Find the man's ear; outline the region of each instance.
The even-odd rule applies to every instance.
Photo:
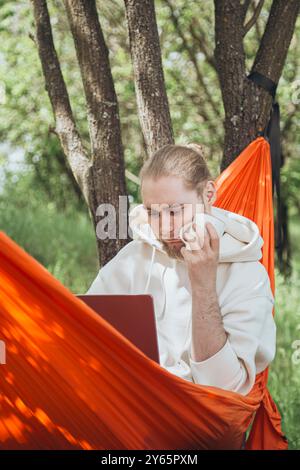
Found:
[[[217,193],[214,181],[213,180],[209,180],[206,185],[203,196],[205,199],[206,203],[210,204],[208,205],[213,205],[217,198]]]

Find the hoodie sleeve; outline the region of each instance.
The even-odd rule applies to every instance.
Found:
[[[227,340],[224,346],[215,354],[204,361],[196,362],[191,359],[191,345],[189,349],[189,356],[192,375],[195,383],[213,386],[236,392],[245,395],[249,393],[255,382],[256,374],[264,370],[274,358],[276,346],[276,328],[272,313],[274,303],[274,299],[268,274],[263,264],[258,262],[248,262],[232,263],[229,269],[231,270],[228,280],[220,297],[219,302],[224,328],[227,333]]]

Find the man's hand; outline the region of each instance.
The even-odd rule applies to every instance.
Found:
[[[185,233],[184,238],[190,247],[190,251],[187,247],[182,247],[180,251],[186,263],[191,283],[192,291],[196,293],[200,291],[207,293],[214,293],[216,289],[216,277],[219,258],[219,237],[213,225],[209,221],[205,224],[206,230],[201,230],[194,222],[193,227],[196,237],[190,237]]]
[[[187,240],[190,250],[184,247],[180,250],[186,262],[191,283],[192,293],[192,338],[191,359],[195,361],[202,361],[207,359],[213,355],[224,346],[227,338],[223,325],[216,289],[216,278],[219,255],[219,238],[215,229],[212,224],[208,222],[204,225],[208,230],[201,231],[198,227],[193,224],[194,231],[196,232],[196,238]]]

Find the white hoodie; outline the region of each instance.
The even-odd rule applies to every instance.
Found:
[[[129,225],[133,235],[133,240],[120,250],[116,256],[101,269],[86,294],[152,294],[154,301],[156,322],[161,366],[170,372],[184,379],[200,384],[213,386],[237,392],[245,396],[251,389],[255,381],[256,374],[264,370],[274,358],[276,343],[276,328],[272,313],[274,300],[267,271],[261,262],[263,241],[256,224],[244,216],[217,207],[211,206],[212,215],[224,222],[224,231],[220,239],[220,249],[216,288],[224,328],[228,335],[226,344],[211,357],[203,361],[196,362],[191,359],[191,334],[192,304],[190,282],[185,262],[169,257],[147,222],[145,211],[142,219],[134,217],[136,209],[143,214],[142,204],[131,211]]]

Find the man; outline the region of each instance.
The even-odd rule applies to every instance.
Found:
[[[272,314],[274,300],[267,271],[261,263],[263,240],[255,223],[248,218],[213,206],[216,199],[216,189],[200,147],[195,144],[183,145],[167,145],[158,150],[144,165],[140,173],[142,203],[130,213],[130,227],[134,239],[120,250],[116,256],[101,269],[87,293],[92,294],[112,293],[121,294],[150,293],[154,300],[161,366],[184,379],[233,391],[245,395],[251,390],[257,374],[266,368],[275,356],[276,329]],[[211,220],[205,225],[198,224],[202,214],[202,220]],[[192,233],[187,230],[188,226],[193,228]]]

